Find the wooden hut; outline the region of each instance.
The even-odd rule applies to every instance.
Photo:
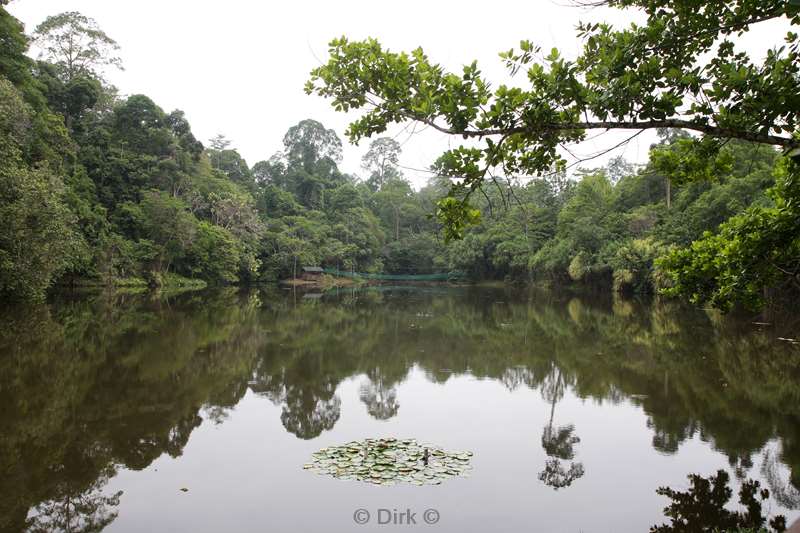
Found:
[[[314,281],[319,280],[323,273],[323,269],[318,266],[304,266],[302,269],[302,274],[301,276],[303,280]]]

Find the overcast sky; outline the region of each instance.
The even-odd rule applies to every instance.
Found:
[[[48,15],[75,10],[95,19],[103,30],[120,43],[125,72],[109,71],[107,77],[124,94],[146,94],[167,111],[183,109],[197,137],[205,142],[219,132],[228,137],[251,166],[281,149],[283,136],[289,127],[306,118],[313,118],[336,130],[345,142],[343,171],[362,174],[359,160],[368,147],[368,139],[353,147],[343,138],[349,115],[334,112],[326,100],[302,92],[310,70],[326,60],[329,39],[343,35],[353,39],[375,37],[394,52],[422,46],[431,59],[455,70],[477,58],[483,72],[494,85],[508,80],[496,53],[517,46],[521,39],[529,39],[546,51],[556,46],[568,57],[575,57],[579,47],[574,28],[579,21],[606,21],[621,25],[641,17],[637,13],[603,8],[585,9],[572,6],[569,0],[494,0],[490,2],[466,0],[407,0],[393,4],[362,0],[279,2],[188,0],[14,0],[7,9],[25,23],[28,33]],[[402,166],[424,170],[454,139],[429,131],[419,132],[399,127],[389,132],[403,145]],[[612,155],[623,155],[633,162],[644,162],[653,136],[648,132],[611,155],[586,164],[599,167]],[[611,133],[579,147],[575,155],[586,156],[618,142],[625,135]],[[766,26],[750,37],[754,44],[777,38]],[[405,174],[418,187],[424,184],[427,174],[406,169]]]

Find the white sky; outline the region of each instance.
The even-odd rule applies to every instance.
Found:
[[[184,110],[196,136],[204,142],[218,133],[226,135],[251,166],[281,149],[283,136],[288,128],[306,118],[313,118],[338,132],[345,145],[342,170],[363,175],[359,162],[370,140],[353,147],[343,138],[349,115],[334,112],[327,100],[302,92],[310,70],[327,58],[327,42],[341,34],[355,40],[373,36],[393,51],[408,51],[421,45],[431,59],[455,71],[475,58],[493,86],[508,80],[497,53],[517,46],[521,39],[529,39],[546,51],[555,46],[567,57],[574,57],[580,48],[573,29],[579,21],[606,21],[621,25],[632,21],[637,13],[603,8],[587,9],[570,6],[570,0],[495,0],[491,2],[468,0],[407,0],[393,4],[362,0],[283,2],[258,2],[250,0],[136,0],[15,0],[6,8],[31,30],[47,16],[74,9],[96,20],[102,29],[120,44],[125,71],[108,72],[108,78],[125,94],[146,94],[167,112],[177,108]],[[402,166],[424,169],[448,147],[448,137],[428,130],[410,136],[411,130],[398,127],[388,133],[403,144]],[[644,162],[654,135],[648,131],[623,148],[586,165],[603,166],[609,157],[622,154],[632,162]],[[581,157],[617,144],[626,134],[610,133],[595,141],[588,141],[572,151]],[[747,40],[758,45],[781,37],[766,27],[754,30]],[[418,187],[424,184],[428,174],[405,169],[405,175]]]

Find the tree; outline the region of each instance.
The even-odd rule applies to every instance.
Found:
[[[101,83],[96,79],[86,76],[77,76],[66,82],[62,80],[56,66],[45,62],[39,62],[37,70],[37,78],[44,87],[44,92],[51,109],[62,114],[68,127],[74,132],[75,127],[87,110],[92,109],[98,102],[102,96],[103,90]]]
[[[363,207],[354,207],[337,213],[331,220],[332,224],[330,237],[343,244],[340,255],[332,260],[327,266],[343,267],[368,272],[380,271],[382,266],[381,252],[384,241],[384,233],[376,216],[369,210]]]
[[[216,149],[213,146],[207,150],[213,167],[223,173],[229,179],[244,186],[249,189],[254,186],[253,176],[246,162],[235,149]]]
[[[183,202],[159,191],[147,191],[143,196],[141,203],[135,207],[138,214],[138,222],[146,239],[154,243],[156,251],[151,267],[155,273],[168,272],[174,263],[182,259],[189,254],[196,237],[198,229],[198,221],[187,209]]]
[[[296,278],[299,268],[305,265],[312,265],[318,262],[321,245],[326,229],[318,220],[302,216],[287,216],[268,224],[264,237],[265,242],[261,249],[267,254],[265,262],[273,277],[284,277],[289,276]]]
[[[345,183],[331,190],[326,199],[326,210],[330,215],[335,216],[340,213],[344,213],[346,210],[364,206],[364,200],[359,190],[352,183]]]
[[[297,215],[302,209],[295,196],[290,192],[273,185],[267,185],[259,188],[256,196],[257,208],[263,218],[267,216],[277,218],[288,215]]]
[[[321,123],[311,119],[306,119],[289,129],[284,138],[285,154],[290,164],[298,164],[307,172],[313,172],[316,165],[319,161],[327,159],[334,163],[341,161],[342,153],[342,146],[341,141],[334,130],[325,128]]]
[[[624,177],[634,174],[636,170],[635,166],[630,163],[622,156],[618,156],[611,159],[607,165],[606,174],[613,185],[616,185]]]
[[[231,145],[231,141],[226,138],[223,134],[217,134],[216,136],[209,140],[209,145],[211,149],[218,151],[226,150]]]
[[[178,139],[182,149],[190,153],[196,159],[203,150],[203,146],[201,142],[196,139],[192,133],[190,125],[188,121],[185,117],[185,113],[180,110],[174,110],[166,117],[166,121],[173,133]]]
[[[259,161],[252,167],[251,172],[255,180],[258,185],[276,185],[281,184],[281,177],[285,174],[286,166],[281,153],[272,156],[269,160]]]
[[[387,228],[391,228],[390,232],[394,237],[395,240],[400,240],[400,235],[401,223],[404,215],[415,207],[413,200],[413,190],[409,182],[401,178],[395,178],[383,184],[382,188],[375,194],[376,210]]]
[[[55,65],[63,82],[69,82],[79,76],[85,76],[101,79],[103,67],[111,66],[123,70],[121,59],[115,55],[119,48],[118,44],[98,27],[96,21],[77,12],[66,12],[48,17],[34,30],[35,43],[42,49],[41,57]]]
[[[401,150],[400,144],[396,140],[386,137],[382,137],[376,139],[371,142],[369,149],[362,158],[362,167],[370,173],[368,181],[374,190],[380,190],[386,181],[395,178],[399,178],[401,174],[397,167]]]
[[[166,114],[153,100],[144,95],[132,95],[114,109],[112,120],[113,134],[123,149],[127,151],[140,152],[147,155],[158,156],[166,156],[171,155],[173,138],[171,128]]]
[[[196,237],[190,248],[192,273],[203,279],[215,282],[232,283],[237,282],[240,264],[241,245],[230,232],[223,228],[212,224],[206,221],[202,221],[198,224]]]

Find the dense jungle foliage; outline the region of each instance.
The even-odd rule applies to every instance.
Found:
[[[651,163],[637,167],[619,156],[604,168],[584,168],[569,176],[563,167],[535,178],[517,164],[519,178],[503,178],[503,186],[481,188],[467,208],[453,197],[453,153],[434,163],[427,186],[414,191],[398,163],[402,145],[390,137],[374,137],[363,160],[364,177],[341,172],[342,143],[336,133],[311,118],[289,128],[279,152],[250,166],[222,135],[201,144],[181,110],[167,112],[145,95],[122,96],[103,77],[104,69],[121,67],[115,42],[86,17],[73,11],[48,18],[27,37],[20,22],[0,8],[0,293],[18,299],[41,299],[55,285],[170,286],[261,282],[296,276],[302,266],[318,265],[350,271],[406,274],[459,271],[474,280],[555,281],[605,285],[619,291],[646,293],[664,289],[725,308],[738,302],[759,306],[767,288],[784,288],[798,283],[798,245],[794,169],[777,147],[746,137],[729,139],[709,151],[704,179],[687,178],[687,150],[699,141],[682,129],[659,128],[659,141],[651,147]],[[736,264],[731,255],[770,258],[769,265],[750,265],[730,274]],[[463,215],[456,240],[450,207]],[[32,39],[42,54],[37,61],[28,56]],[[73,48],[58,46],[66,40],[80,44]]]

